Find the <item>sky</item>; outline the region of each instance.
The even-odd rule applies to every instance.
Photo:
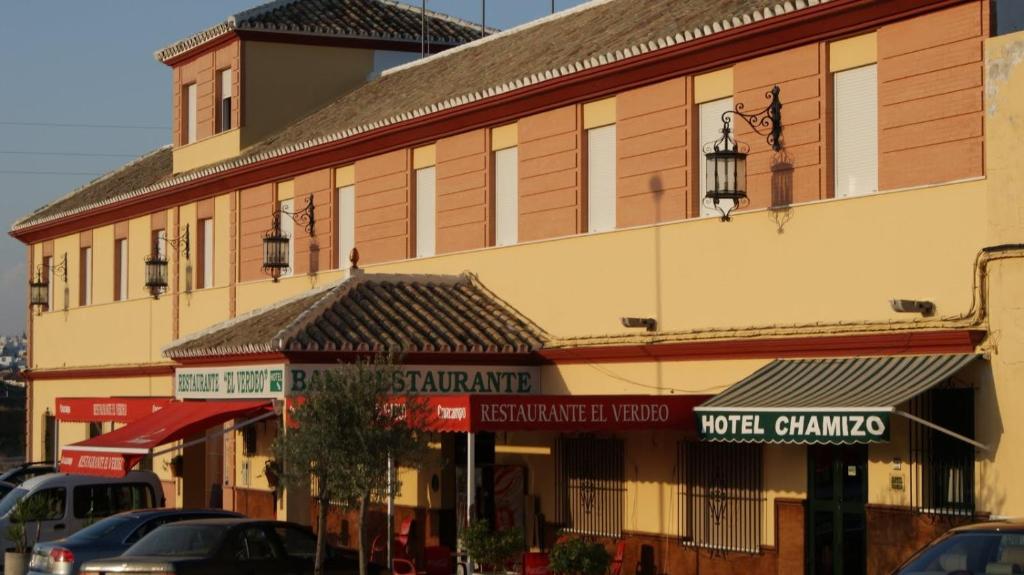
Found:
[[[0,9],[0,223],[6,233],[15,219],[81,186],[92,179],[170,141],[171,99],[170,69],[153,59],[154,51],[224,20],[228,15],[259,4],[259,0],[4,0]],[[26,311],[26,247],[5,233],[0,235],[0,334],[19,334],[24,331]],[[503,29],[550,14],[552,0],[486,0],[486,25]],[[428,9],[480,22],[482,0],[427,0]],[[555,10],[564,10],[584,0],[555,0]],[[417,6],[419,0],[405,0]]]

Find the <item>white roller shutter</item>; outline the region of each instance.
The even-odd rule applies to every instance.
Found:
[[[348,269],[351,251],[355,246],[355,188],[352,184],[338,189],[338,215],[339,267]]]
[[[518,154],[517,147],[512,147],[494,152],[495,188],[495,242],[497,246],[514,245],[518,240]]]
[[[877,65],[870,65],[835,73],[834,78],[835,171],[835,197],[846,197],[874,193],[878,187],[878,100]]]
[[[436,170],[434,166],[416,170],[416,257],[427,257],[435,255],[436,203]]]
[[[587,165],[588,205],[588,232],[598,232],[616,229],[616,128],[614,124],[591,129],[587,131],[588,149]]]

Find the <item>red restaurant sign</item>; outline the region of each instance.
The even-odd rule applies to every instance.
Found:
[[[167,397],[139,397],[123,398],[57,398],[56,403],[57,420],[64,422],[108,422],[127,423],[147,416],[161,409],[171,402],[173,398]]]
[[[434,431],[463,432],[492,431],[551,431],[576,432],[584,431],[695,430],[693,409],[708,399],[705,395],[642,396],[634,395],[610,395],[590,396],[456,395],[452,396],[420,396],[425,403],[421,427]]]

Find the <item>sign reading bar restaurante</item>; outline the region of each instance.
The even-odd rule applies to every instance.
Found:
[[[175,397],[179,399],[278,398],[302,395],[328,371],[338,366],[330,364],[294,365],[270,364],[262,365],[197,368],[180,368],[176,370],[175,385]],[[490,394],[523,395],[540,393],[540,369],[535,366],[429,366],[409,365],[400,367],[392,383],[393,391],[397,394],[413,393],[420,394]]]
[[[820,412],[786,411],[709,411],[698,408],[696,414],[701,440],[765,443],[844,444],[883,442],[889,440],[890,413],[882,411],[824,411]]]

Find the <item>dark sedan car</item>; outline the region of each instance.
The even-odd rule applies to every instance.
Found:
[[[920,551],[896,571],[893,575],[937,575],[954,574],[961,575],[997,573],[1024,573],[1024,520],[1007,520],[982,523],[952,529]]]
[[[163,526],[144,537],[119,557],[86,563],[82,568],[81,573],[173,573],[177,575],[305,575],[313,573],[316,539],[310,530],[295,523],[246,519],[209,519],[176,523]],[[327,567],[328,573],[351,573],[356,571],[358,563],[355,554],[349,551],[329,549]]]
[[[119,513],[103,519],[64,539],[36,544],[33,549],[28,575],[77,575],[82,564],[92,560],[119,556],[146,535],[160,526],[181,521],[220,517],[239,518],[241,514],[220,510],[152,509]]]
[[[32,462],[19,465],[6,471],[0,475],[0,480],[11,484],[18,485],[31,478],[56,472],[57,470],[55,466],[46,462]]]

